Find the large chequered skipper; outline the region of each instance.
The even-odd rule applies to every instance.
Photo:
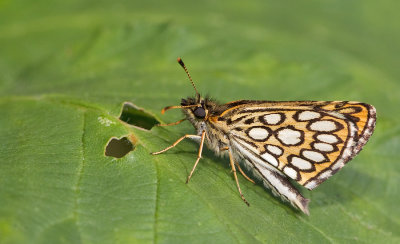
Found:
[[[244,202],[249,205],[241,191],[236,172],[236,167],[245,178],[254,183],[240,168],[239,162],[261,179],[265,187],[270,188],[274,194],[289,202],[304,213],[309,214],[308,205],[309,199],[304,198],[288,179],[290,178],[311,191],[316,187],[338,171],[350,160],[359,153],[373,132],[376,120],[376,109],[371,105],[359,102],[339,101],[294,101],[284,102],[241,100],[221,105],[214,101],[200,96],[182,59],[178,57],[178,62],[184,69],[196,92],[196,96],[181,100],[181,106],[171,106],[163,108],[162,113],[170,109],[181,108],[186,117],[174,123],[162,125],[175,125],[187,120],[191,122],[197,131],[197,135],[185,135],[170,146],[154,154],[160,154],[174,147],[185,138],[190,138],[201,142],[196,162],[187,179],[189,181],[201,157],[204,143],[218,155],[228,155],[239,193]]]

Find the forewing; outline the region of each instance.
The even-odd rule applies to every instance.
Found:
[[[285,174],[310,190],[314,188],[334,174],[359,152],[368,140],[374,130],[376,119],[375,107],[364,103],[354,102],[269,102],[247,101],[238,101],[225,105],[229,107],[214,120],[218,124],[223,123],[223,127],[228,133],[232,145],[244,156],[251,157],[249,161],[258,164],[262,164],[266,167],[274,169]]]

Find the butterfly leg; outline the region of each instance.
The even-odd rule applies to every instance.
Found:
[[[234,174],[234,176],[239,193],[243,201],[249,206],[250,206],[250,205],[246,199],[244,197],[241,191],[241,190],[237,176],[236,171],[235,164],[231,150],[230,149],[228,150],[229,154],[230,164],[232,168],[232,170]]]
[[[200,147],[199,148],[198,156],[194,165],[187,179],[186,183],[188,183],[201,157],[206,133],[204,130],[201,135]]]
[[[241,168],[239,164],[240,163],[235,162],[235,163],[237,166],[239,170],[239,171],[246,179],[254,184],[256,183],[244,173]]]
[[[236,166],[238,167],[239,171],[246,179],[254,184],[255,184],[255,182],[243,172],[239,164],[240,163],[238,163],[235,161]],[[223,147],[225,148],[220,148],[220,151],[224,151],[229,149],[229,147]]]
[[[151,153],[153,155],[155,155],[163,153],[170,149],[174,147],[178,144],[184,139],[187,138],[195,139],[199,139],[202,137],[198,135],[192,135],[186,134],[188,135],[185,135],[180,138],[176,141],[170,146],[160,151]]]

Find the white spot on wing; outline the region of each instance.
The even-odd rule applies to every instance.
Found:
[[[317,139],[323,142],[330,143],[334,143],[338,142],[338,138],[334,135],[328,134],[319,134],[318,136],[317,134]]]
[[[308,182],[305,186],[306,188],[310,190],[314,189],[317,185],[315,181],[312,181]]]
[[[278,162],[276,158],[270,154],[266,152],[266,153],[261,154],[261,157],[265,160],[271,164],[276,167],[278,167]]]
[[[300,169],[301,170],[307,170],[312,168],[312,164],[308,161],[298,157],[292,157],[291,161],[290,163],[294,166]]]
[[[332,175],[331,170],[326,170],[326,171],[322,173],[319,177],[322,179],[326,179],[330,177]]]
[[[318,131],[325,132],[336,130],[337,128],[336,124],[332,121],[326,120],[322,120],[324,121],[318,121],[314,122],[310,125],[310,129],[314,131]]]
[[[339,160],[335,163],[336,164],[332,166],[332,170],[336,170],[342,168],[344,166],[344,162],[343,158]]]
[[[321,114],[317,112],[311,111],[304,111],[300,113],[299,112],[298,119],[298,120],[303,121],[305,121],[314,119],[322,117],[321,116]]]
[[[312,161],[317,162],[321,162],[325,160],[326,160],[325,156],[322,154],[318,152],[309,150],[304,150],[302,153],[303,156]]]
[[[280,114],[268,114],[263,117],[265,122],[268,124],[273,125],[277,124],[282,118]]]
[[[325,152],[330,152],[334,150],[334,147],[332,145],[324,143],[314,143],[313,146],[315,149]]]
[[[268,130],[264,129],[266,128],[254,127],[256,128],[251,128],[248,134],[252,139],[259,140],[264,140],[268,138],[269,134]]]
[[[282,149],[276,146],[272,145],[267,145],[267,150],[273,154],[274,154],[278,156],[282,155],[283,152]]]
[[[294,145],[299,143],[300,141],[301,143],[301,134],[299,131],[290,129],[288,128],[286,128],[279,131],[277,136],[280,141],[284,144],[289,145]]]
[[[298,174],[296,170],[288,166],[286,166],[283,170],[286,175],[295,180],[297,179]]]

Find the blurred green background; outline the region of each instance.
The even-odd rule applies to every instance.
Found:
[[[400,32],[399,1],[336,1],[332,0],[290,1],[88,1],[0,0],[0,195],[0,243],[240,243],[400,243],[400,163],[400,118],[399,114],[400,94]],[[162,122],[174,122],[183,116],[176,110],[161,116],[159,112],[163,106],[179,104],[180,98],[195,94],[186,76],[176,62],[178,56],[183,57],[200,91],[224,102],[240,99],[283,100],[356,100],[372,104],[377,108],[378,118],[376,131],[360,155],[333,177],[312,192],[302,191],[311,201],[309,218],[274,197],[259,184],[255,186],[240,176],[241,187],[252,206],[248,208],[239,197],[226,159],[218,158],[207,150],[190,183],[184,183],[196,157],[197,145],[190,141],[182,142],[174,151],[155,157],[148,154],[165,147],[184,134],[193,133],[193,128],[188,124],[145,131],[121,123],[118,118],[123,102],[128,101],[143,108]],[[105,145],[111,137],[120,137],[129,134],[134,135],[138,141],[135,150],[120,160],[104,156]]]

